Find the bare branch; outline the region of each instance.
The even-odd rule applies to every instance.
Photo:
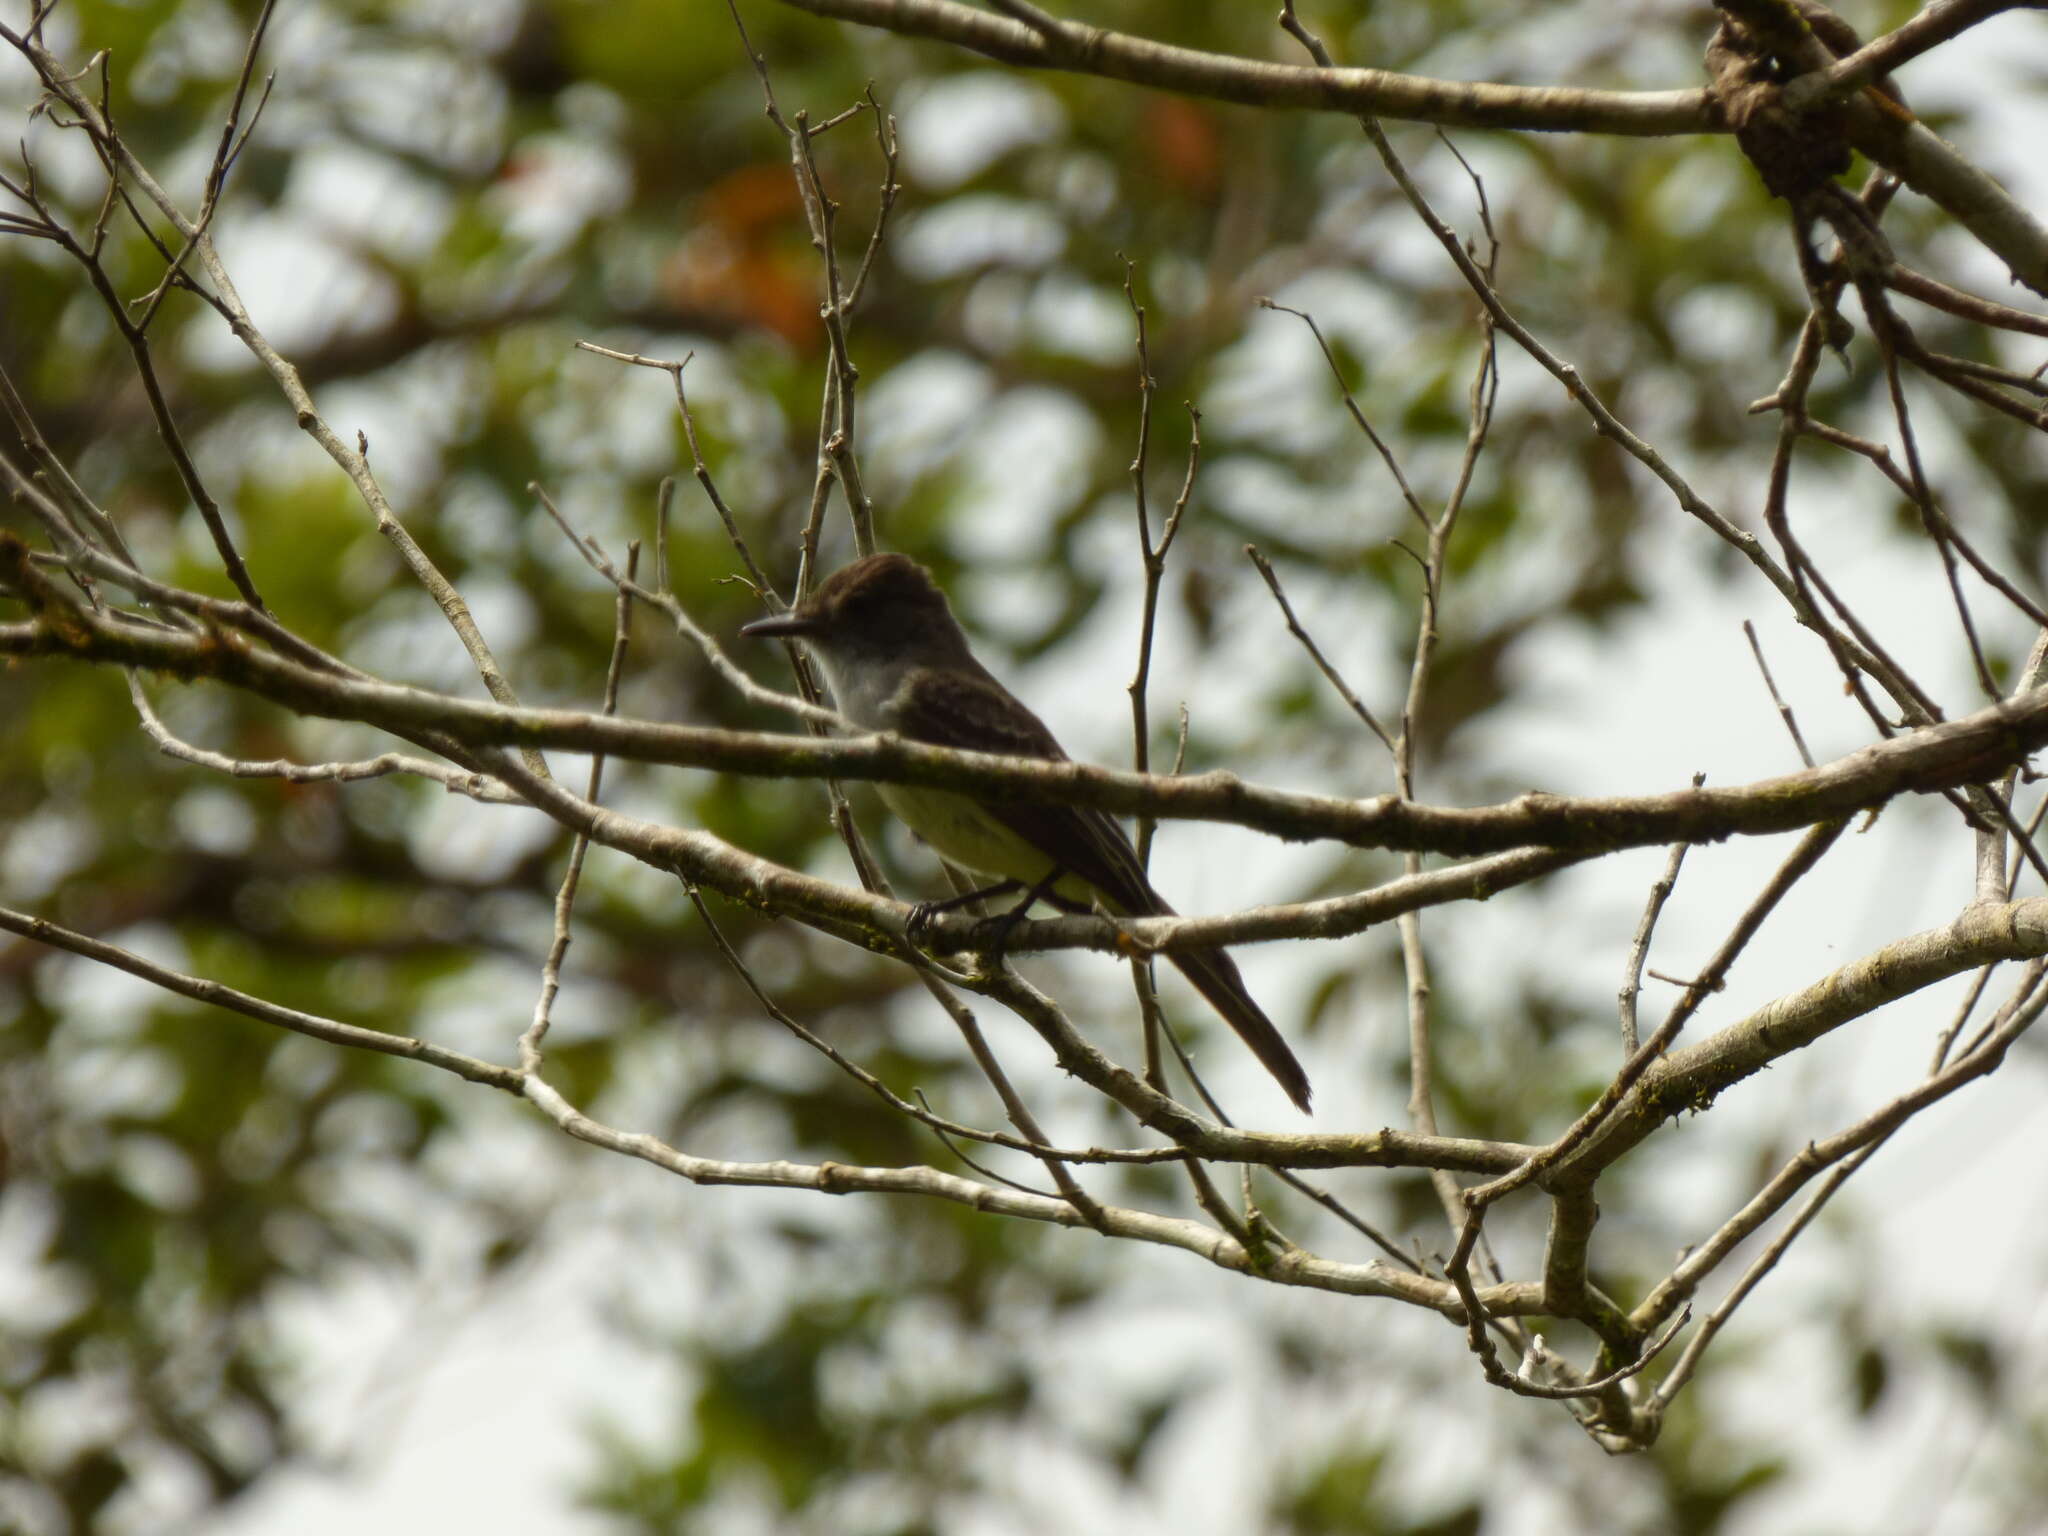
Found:
[[[495,704],[313,669],[254,647],[159,630],[78,609],[37,573],[19,540],[0,532],[0,579],[35,597],[45,616],[0,627],[0,656],[59,656],[152,668],[183,678],[217,680],[305,713],[363,721],[411,738],[432,731],[475,747],[510,745],[554,748],[773,777],[835,777],[1010,792],[1124,813],[1232,822],[1291,839],[1325,838],[1362,846],[1464,855],[1541,846],[1593,850],[1781,832],[1873,808],[1903,793],[1936,791],[1993,777],[2048,743],[2048,690],[1993,704],[1970,715],[1904,733],[1812,769],[1740,786],[1692,788],[1650,796],[1577,799],[1533,793],[1491,808],[1435,807],[1388,795],[1358,800],[1266,790],[1223,771],[1177,776],[1138,775],[1072,762],[998,758],[921,745],[886,735],[825,739],[728,731]]]
[[[1704,90],[1633,93],[1443,81],[1373,69],[1319,69],[1201,52],[1099,28],[1057,27],[1058,41],[1037,27],[949,0],[783,0],[793,7],[815,14],[952,44],[1014,65],[1084,72],[1188,95],[1255,105],[1370,114],[1450,126],[1659,136],[1714,130]]]

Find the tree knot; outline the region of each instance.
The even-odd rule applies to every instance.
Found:
[[[1796,76],[1832,60],[1837,51],[1826,44],[1812,12],[1819,12],[1845,32],[1848,52],[1859,42],[1853,29],[1812,0],[1719,0],[1720,20],[1704,56],[1712,95],[1744,154],[1757,169],[1768,190],[1796,207],[1848,170],[1852,161],[1839,105],[1830,103],[1807,111],[1796,110],[1785,101],[1784,85]]]

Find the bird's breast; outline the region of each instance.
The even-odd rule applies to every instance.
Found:
[[[973,799],[951,791],[901,784],[877,785],[883,804],[946,860],[981,875],[1035,884],[1052,870],[1053,861],[1004,825]]]

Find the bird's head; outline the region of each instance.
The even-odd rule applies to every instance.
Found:
[[[745,624],[739,633],[752,637],[798,637],[831,656],[893,659],[912,651],[928,662],[949,661],[967,654],[966,642],[945,597],[928,570],[905,555],[888,553],[865,557],[833,573],[801,603],[784,614]]]

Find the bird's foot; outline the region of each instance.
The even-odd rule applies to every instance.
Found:
[[[1009,910],[982,918],[975,925],[972,935],[973,944],[990,972],[998,971],[1003,963],[1008,942],[1022,921],[1034,898],[1030,893],[1023,900]]]
[[[984,918],[974,927],[975,946],[984,954],[987,966],[991,972],[1001,968],[1009,940],[1032,906],[1049,895],[1063,871],[1055,867],[1007,911]]]
[[[919,948],[929,949],[933,934],[933,926],[937,918],[988,897],[1002,894],[1017,888],[1017,882],[1005,881],[993,886],[934,901],[923,901],[913,904],[905,921],[905,939]],[[974,947],[980,947],[978,937],[974,942]]]
[[[921,949],[929,948],[932,925],[945,909],[944,902],[921,901],[912,905],[905,924],[905,937],[909,943]]]

